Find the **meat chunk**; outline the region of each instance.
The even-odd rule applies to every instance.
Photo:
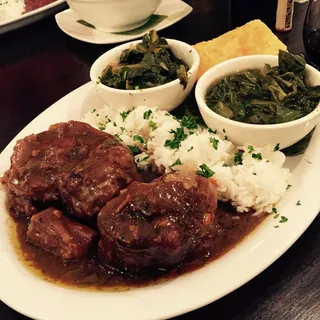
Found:
[[[217,228],[214,212],[217,206],[217,198],[215,185],[203,177],[194,175],[184,175],[177,173],[170,173],[149,183],[134,182],[116,198],[109,202],[98,215],[98,226],[101,238],[99,244],[98,253],[101,261],[105,264],[131,272],[144,272],[148,269],[161,268],[169,268],[200,252],[206,252],[210,239],[215,236]]]
[[[97,235],[95,231],[89,227],[73,221],[63,215],[62,212],[53,208],[49,208],[32,216],[30,224],[27,231],[27,241],[65,260],[78,260],[84,257],[88,252],[93,243],[94,239]]]
[[[33,215],[38,211],[51,205],[56,206],[63,204],[71,214],[81,218],[89,218],[97,215],[100,210],[109,200],[118,195],[121,190],[139,177],[130,150],[113,136],[95,129],[89,125],[81,122],[71,121],[52,125],[49,130],[35,135],[31,135],[17,142],[11,160],[11,167],[5,174],[3,181],[8,191],[10,212],[16,217]]]

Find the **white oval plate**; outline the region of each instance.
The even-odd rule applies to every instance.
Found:
[[[280,214],[289,217],[288,223],[280,224],[271,216],[243,242],[219,259],[196,271],[157,285],[121,292],[94,292],[58,287],[37,277],[28,271],[19,261],[9,238],[8,217],[5,205],[5,192],[0,190],[0,299],[15,310],[30,317],[43,320],[68,320],[113,319],[148,320],[169,318],[199,308],[216,300],[236,289],[260,273],[282,255],[300,236],[317,216],[320,208],[320,199],[317,186],[320,180],[320,128],[317,127],[306,153],[302,156],[289,158],[287,164],[293,171],[292,187],[286,196],[277,207]],[[64,97],[42,113],[20,132],[0,155],[0,176],[9,167],[11,154],[16,140],[32,133],[37,133],[47,129],[51,124],[73,119],[79,121],[85,112],[94,108],[98,109],[102,104],[93,84],[88,83]],[[299,207],[295,204],[298,200],[302,203]],[[278,223],[280,228],[273,228]]]
[[[109,44],[130,41],[134,39],[140,38],[151,29],[154,29],[158,31],[166,28],[174,24],[182,19],[192,12],[192,7],[180,0],[163,0],[154,14],[156,15],[167,16],[164,20],[154,26],[139,33],[131,34],[122,34],[102,32],[94,28],[89,27],[79,23],[80,18],[77,13],[69,9],[59,13],[55,17],[57,24],[62,31],[68,35],[78,40],[95,44]]]

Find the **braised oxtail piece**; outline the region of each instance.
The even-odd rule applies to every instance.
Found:
[[[170,268],[191,257],[200,254],[205,254],[212,239],[216,234],[217,226],[215,215],[215,210],[217,206],[217,198],[215,185],[207,179],[193,174],[187,175],[176,173],[170,173],[155,180],[151,183],[134,182],[116,198],[109,202],[101,211],[98,216],[98,226],[101,237],[99,244],[98,253],[103,264],[134,273],[144,272],[149,269]]]
[[[15,217],[31,216],[40,210],[51,206],[60,207],[64,206],[69,213],[77,217],[86,219],[95,217],[103,206],[114,197],[119,195],[121,190],[138,178],[138,176],[131,151],[112,135],[100,131],[85,123],[74,121],[66,123],[59,123],[51,126],[48,131],[37,134],[33,134],[17,142],[11,160],[11,167],[5,174],[2,180],[8,192],[8,203],[11,214]]]
[[[96,231],[95,231],[89,227],[73,221],[63,215],[62,212],[53,208],[49,208],[32,216],[27,231],[27,241],[40,248],[55,255],[64,260],[79,260],[86,256],[97,235]]]

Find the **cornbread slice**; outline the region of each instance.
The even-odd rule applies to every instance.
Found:
[[[209,69],[215,65],[226,60],[246,55],[265,54],[271,54],[278,55],[279,49],[286,50],[286,47],[261,20],[253,20],[242,26],[228,32],[215,39],[198,43],[193,46],[198,52],[200,56],[200,64],[198,78]]]

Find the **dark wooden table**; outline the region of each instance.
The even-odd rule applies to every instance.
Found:
[[[112,47],[107,45],[93,45],[80,42],[65,35],[56,26],[54,16],[27,27],[0,37],[0,151],[4,148],[15,135],[37,115],[60,98],[89,80],[89,68],[93,61],[101,54]],[[177,318],[177,319],[260,320],[316,320],[320,319],[320,218],[318,217],[298,241],[276,262],[261,274],[239,289],[216,302],[203,308]],[[260,18],[270,26],[274,26],[276,1],[242,0],[195,0],[189,1],[194,7],[193,13],[185,19],[160,33],[165,37],[176,38],[192,44],[215,37],[254,18]],[[302,53],[304,50],[302,42],[302,26],[306,8],[306,4],[295,5],[294,28],[290,33],[278,35],[288,46],[289,50],[295,53]],[[27,318],[17,313],[0,302],[0,320],[22,320]],[[33,288],[25,288],[25,295]],[[106,319],[112,319],[112,316],[106,314]]]

